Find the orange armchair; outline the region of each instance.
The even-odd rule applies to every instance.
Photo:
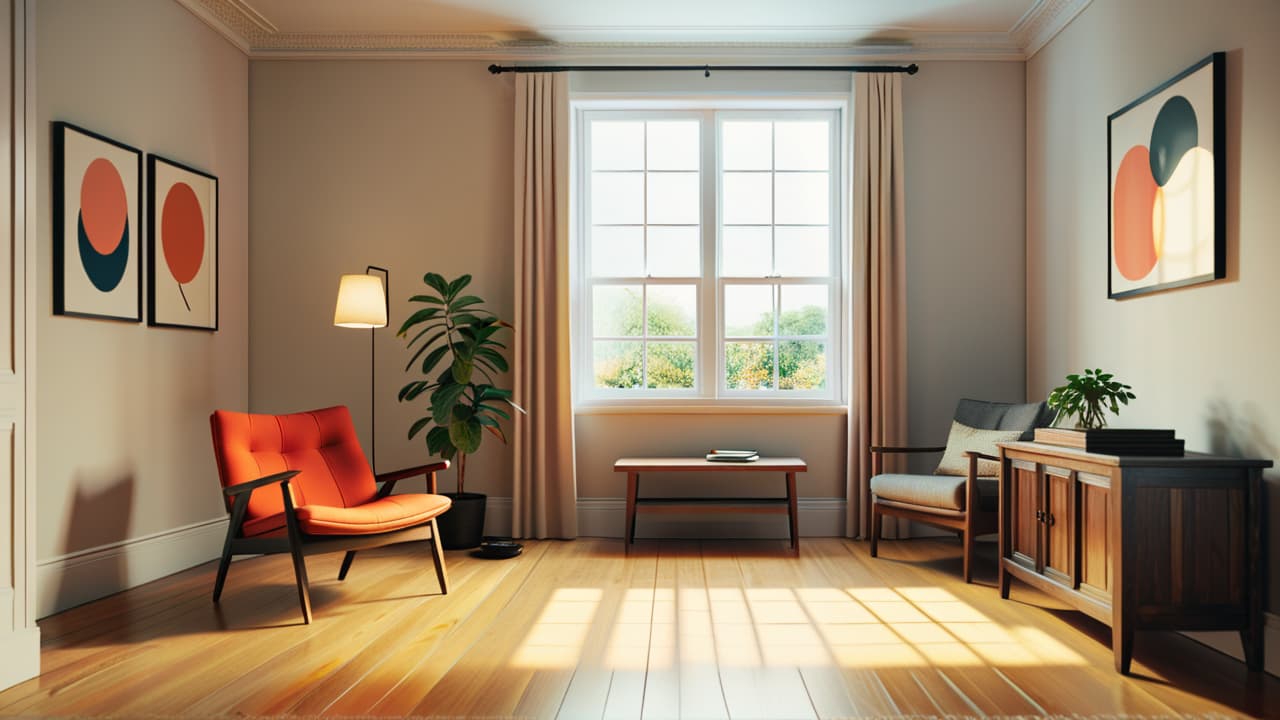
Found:
[[[217,411],[210,416],[214,453],[230,519],[212,598],[218,603],[233,554],[291,553],[304,623],[310,623],[312,616],[304,556],[346,550],[338,578],[344,581],[357,550],[416,540],[428,540],[442,595],[448,592],[447,576],[435,518],[449,508],[452,500],[436,493],[436,473],[450,466],[444,461],[374,476],[359,445],[348,408],[341,406],[280,416]],[[391,495],[397,481],[419,475],[426,476],[428,493]]]

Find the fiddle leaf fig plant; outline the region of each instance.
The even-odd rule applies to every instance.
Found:
[[[1104,372],[1100,369],[1086,369],[1084,374],[1067,374],[1067,383],[1051,391],[1047,401],[1048,405],[1057,410],[1059,422],[1073,415],[1078,418],[1078,426],[1087,429],[1098,429],[1106,426],[1105,412],[1109,410],[1113,414],[1118,414],[1121,405],[1125,405],[1136,396],[1131,392],[1131,386],[1115,380],[1113,374]]]
[[[426,428],[425,441],[430,453],[448,460],[457,457],[458,494],[464,493],[466,457],[480,449],[486,430],[505,443],[506,437],[499,420],[511,420],[508,407],[524,412],[512,399],[512,390],[498,386],[494,376],[510,369],[504,354],[506,346],[495,336],[513,327],[484,308],[481,297],[461,293],[472,281],[472,275],[465,274],[451,281],[436,273],[427,273],[423,279],[428,291],[410,298],[410,302],[424,305],[405,320],[396,335],[403,337],[416,330],[406,345],[413,353],[405,369],[422,376],[403,385],[399,393],[400,402],[411,402],[425,395],[427,413],[413,422],[408,432],[410,440]]]

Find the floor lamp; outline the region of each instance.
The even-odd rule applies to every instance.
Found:
[[[370,371],[371,429],[370,445],[371,465],[376,476],[376,363],[374,329],[387,326],[389,311],[389,270],[376,266],[368,266],[364,274],[347,274],[341,276],[334,316],[334,326],[370,330]],[[382,273],[381,277],[371,273]]]

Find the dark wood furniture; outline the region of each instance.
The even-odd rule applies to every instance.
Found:
[[[1189,453],[1183,457],[1145,457],[1106,455],[1033,442],[1001,443],[999,591],[1007,600],[1012,578],[1017,578],[1111,626],[1115,669],[1129,673],[1135,630],[1239,630],[1249,671],[1263,670],[1263,512],[1261,500],[1261,473],[1272,461],[1218,457]]]
[[[655,513],[696,513],[713,512],[787,514],[789,522],[790,546],[794,555],[799,553],[796,483],[796,473],[808,471],[805,461],[798,458],[762,458],[753,462],[715,462],[700,458],[621,458],[615,462],[614,471],[627,473],[627,491],[625,545],[628,552],[635,539],[636,517],[638,512]],[[781,472],[785,474],[786,496],[779,498],[741,497],[638,497],[640,474],[657,472]]]

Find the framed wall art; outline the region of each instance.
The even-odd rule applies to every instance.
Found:
[[[209,174],[153,154],[148,156],[149,211],[148,295],[149,325],[191,328],[216,331],[218,327],[218,179]]]
[[[141,227],[142,153],[137,149],[66,122],[55,122],[52,126],[53,169],[53,314],[141,322]]]
[[[1109,192],[1108,297],[1115,299],[1219,279],[1225,276],[1225,53],[1213,53],[1108,117]]]

